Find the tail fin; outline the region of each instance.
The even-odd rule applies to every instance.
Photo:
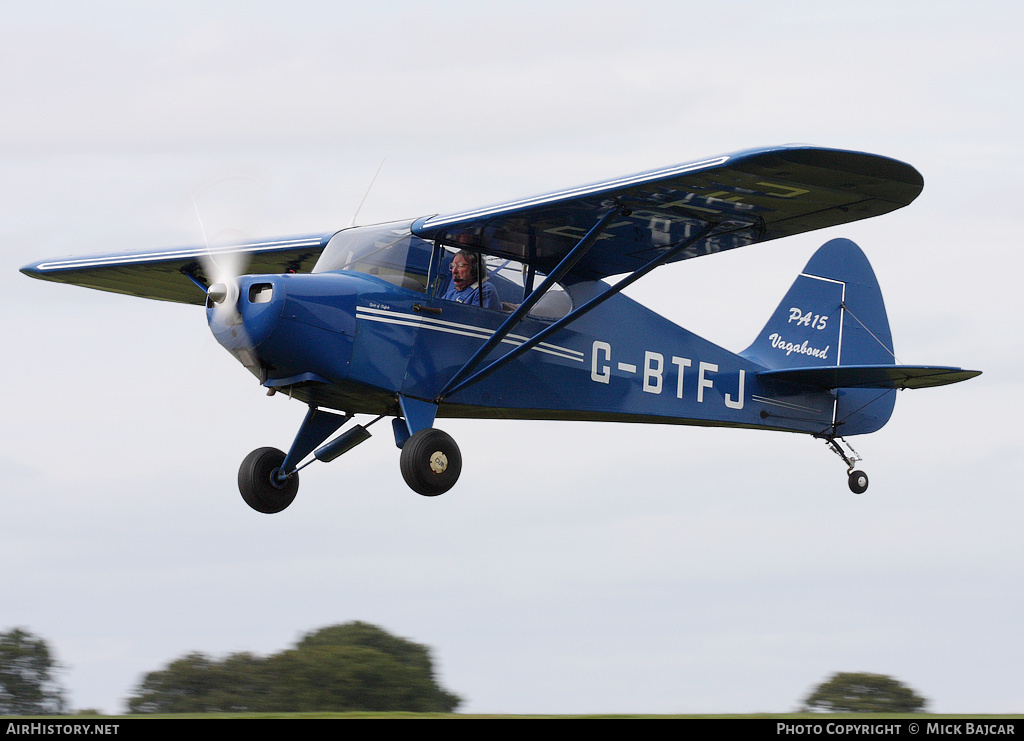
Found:
[[[753,343],[741,355],[774,371],[794,369],[824,369],[851,366],[893,366],[895,361],[889,325],[880,289],[867,258],[857,245],[846,239],[833,239],[818,249]],[[895,402],[895,389],[890,387],[837,388],[834,418],[834,435],[864,434],[880,429],[890,418]],[[779,380],[795,381],[784,373],[767,373]],[[847,378],[858,373],[851,368],[852,373],[842,374]]]

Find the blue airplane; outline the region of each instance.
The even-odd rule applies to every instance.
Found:
[[[419,495],[434,496],[448,491],[459,478],[463,460],[454,439],[434,426],[437,418],[468,418],[611,421],[733,427],[803,433],[824,440],[846,463],[850,489],[859,494],[869,486],[845,437],[877,431],[890,419],[898,389],[938,386],[977,377],[979,370],[897,364],[880,288],[864,253],[849,239],[832,239],[817,250],[749,348],[737,354],[709,342],[626,297],[621,291],[659,266],[887,213],[911,203],[923,189],[922,175],[903,162],[868,154],[800,145],[737,152],[482,208],[313,235],[224,245],[153,250],[41,261],[21,269],[32,277],[161,300],[205,305],[212,334],[267,389],[308,403],[308,412],[289,450],[257,448],[241,464],[237,482],[244,501],[261,513],[279,513],[297,496],[300,469],[316,460],[330,462],[371,436],[367,427],[387,416],[391,420],[404,479]],[[356,414],[374,417],[364,425],[353,421]],[[602,279],[624,275],[613,286]]]

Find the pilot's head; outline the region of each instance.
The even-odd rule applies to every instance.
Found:
[[[463,290],[478,279],[477,256],[472,252],[468,250],[462,250],[455,255],[452,261],[451,266],[452,277],[455,284],[459,290]]]

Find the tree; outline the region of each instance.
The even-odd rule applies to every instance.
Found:
[[[376,626],[356,621],[345,624],[327,627],[305,635],[296,646],[265,658],[248,654],[233,654],[220,661],[195,652],[173,662],[165,669],[147,674],[128,702],[131,713],[237,711],[269,712],[290,711],[402,710],[424,712],[452,712],[461,700],[436,684],[429,648],[390,634]]]
[[[166,669],[147,674],[129,701],[129,713],[172,713],[259,710],[262,700],[267,694],[266,659],[246,653],[232,654],[220,662],[196,651],[170,663]]]
[[[55,659],[45,641],[20,628],[0,634],[0,715],[41,715],[62,713],[65,708],[64,691],[57,681],[56,675],[61,667]]]
[[[275,656],[269,660],[271,672],[282,680],[285,693],[276,695],[273,702],[281,711],[298,702],[306,710],[326,711],[355,709],[376,711],[399,710],[422,712],[451,712],[459,705],[460,698],[437,685],[428,647],[392,635],[374,625],[356,621],[320,629],[303,637],[294,649]]]
[[[832,712],[908,713],[922,710],[928,701],[918,695],[909,687],[889,676],[869,673],[836,673],[828,680],[819,685],[804,701],[805,709]]]

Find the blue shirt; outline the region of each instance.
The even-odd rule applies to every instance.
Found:
[[[475,282],[460,291],[457,287],[453,279],[449,285],[447,290],[443,297],[444,299],[474,306],[480,306],[480,284]],[[490,282],[485,281],[482,285],[482,306],[487,309],[502,310],[502,304],[495,288]]]

